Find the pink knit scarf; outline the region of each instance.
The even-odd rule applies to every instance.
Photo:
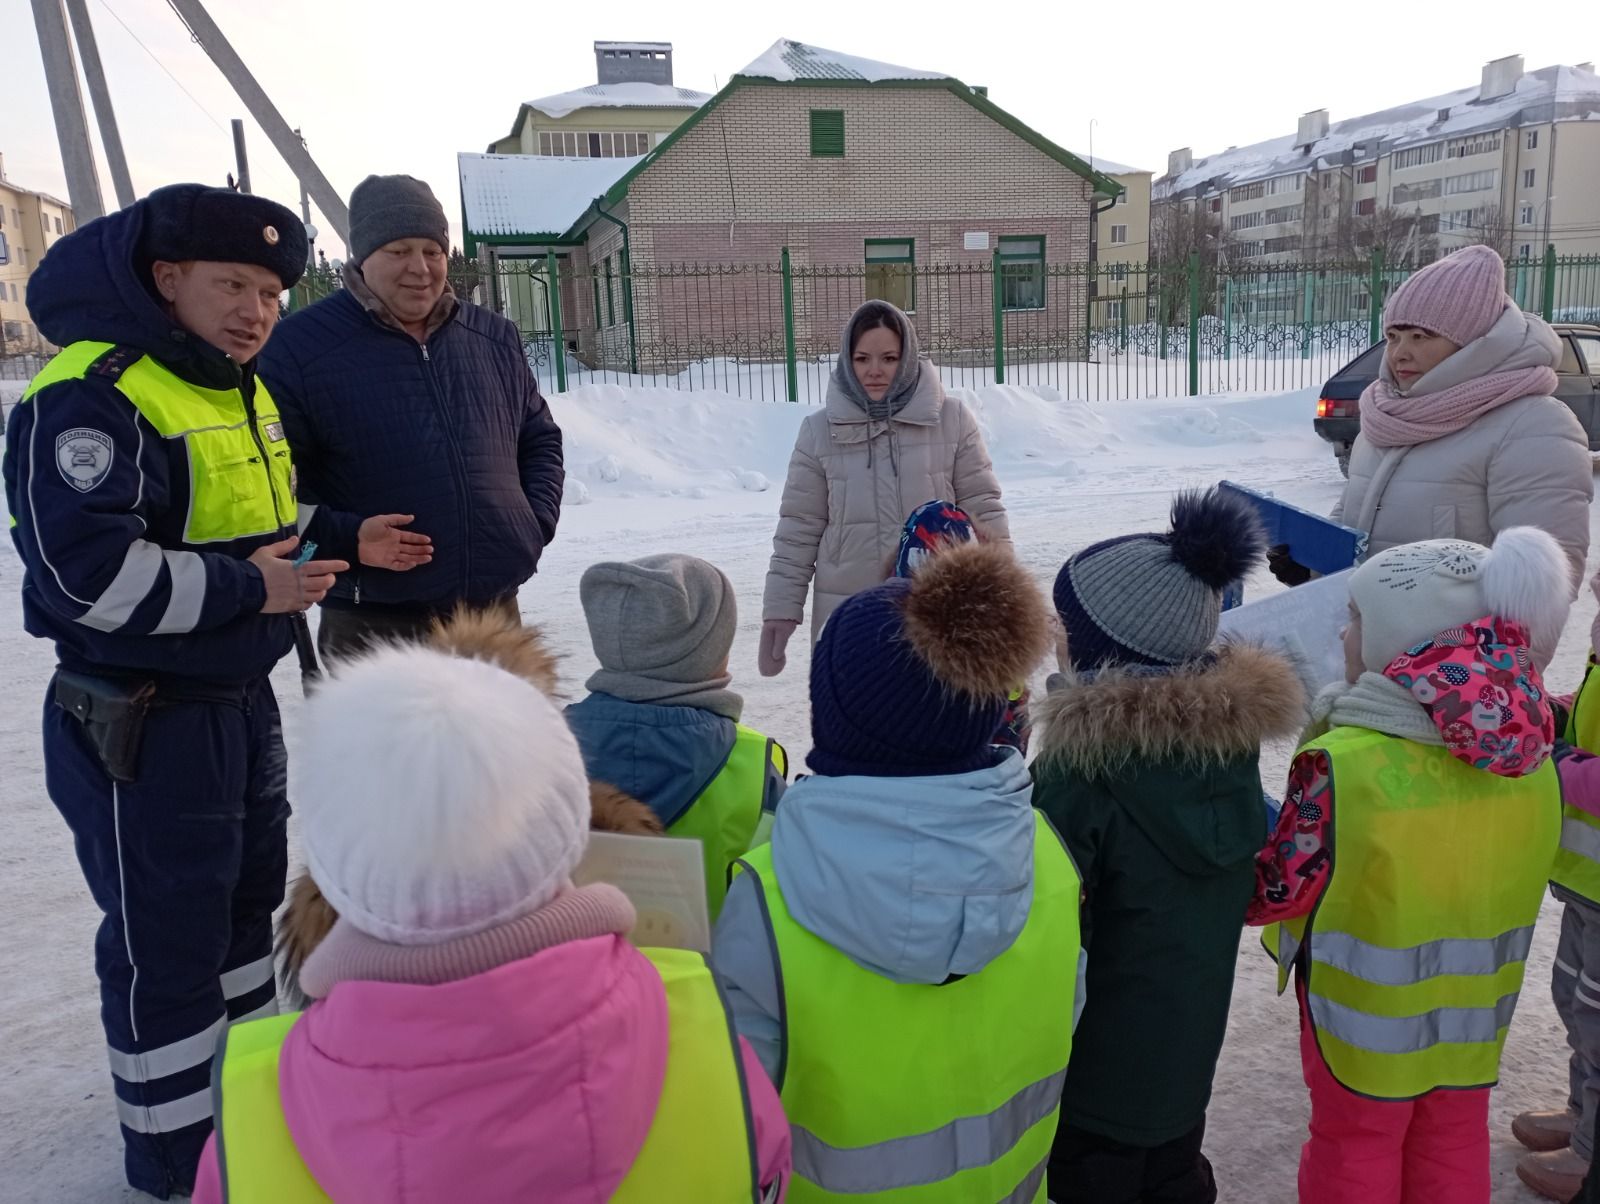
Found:
[[[1559,384],[1556,372],[1546,365],[1493,373],[1426,395],[1405,395],[1381,377],[1366,389],[1360,399],[1361,432],[1371,445],[1381,448],[1405,447],[1425,443],[1466,428],[1483,415],[1503,405],[1525,397],[1553,394]]]

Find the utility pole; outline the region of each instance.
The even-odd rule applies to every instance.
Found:
[[[35,22],[69,194],[76,220],[80,225],[104,215],[104,208],[78,80],[76,59],[68,33],[61,0],[32,0]]]
[[[311,157],[199,0],[168,0],[193,36],[227,79],[280,155],[306,187],[341,239],[348,245],[349,218],[348,207]],[[36,10],[42,4],[60,0],[34,0]]]
[[[85,75],[113,182],[119,208],[128,208],[136,199],[108,87],[97,47],[97,42],[85,0],[65,0],[78,52],[81,56]]]
[[[307,271],[313,271],[316,267],[316,249],[315,244],[318,231],[311,221],[310,200],[303,178],[300,182],[300,200],[303,223],[305,224],[307,233]],[[293,132],[304,146],[304,138],[298,127]]]
[[[245,138],[244,122],[240,119],[232,119],[231,124],[236,161],[237,183],[237,191],[248,195],[252,192]]]

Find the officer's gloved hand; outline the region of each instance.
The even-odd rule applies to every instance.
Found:
[[[1312,571],[1291,558],[1288,544],[1279,544],[1270,548],[1267,554],[1268,566],[1274,577],[1280,582],[1291,587],[1302,585],[1311,580],[1313,575]]]

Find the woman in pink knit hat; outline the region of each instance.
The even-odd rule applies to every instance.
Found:
[[[1551,396],[1558,384],[1559,339],[1541,317],[1523,312],[1505,293],[1505,263],[1492,249],[1476,245],[1456,252],[1412,276],[1395,291],[1383,313],[1388,350],[1378,379],[1361,397],[1361,432],[1353,448],[1348,485],[1335,517],[1370,534],[1369,555],[1420,539],[1455,538],[1490,546],[1499,532],[1518,525],[1538,526],[1554,536],[1571,562],[1574,598],[1587,555],[1594,474],[1584,430],[1569,408]],[[1553,645],[1534,649],[1542,667],[1554,652]]]

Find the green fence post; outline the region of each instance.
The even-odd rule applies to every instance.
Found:
[[[1309,360],[1312,355],[1312,334],[1315,300],[1315,273],[1308,269],[1304,274],[1302,323],[1303,327],[1303,336],[1302,359]]]
[[[789,403],[798,403],[798,382],[792,287],[791,259],[789,247],[785,246],[781,248],[780,261],[781,287],[784,326],[787,390]]]
[[[1228,274],[1225,278],[1224,289],[1224,331],[1225,359],[1231,361],[1233,348],[1233,319],[1234,305],[1233,300],[1234,282],[1232,276]]]
[[[554,251],[548,251],[546,256],[547,286],[549,291],[553,346],[552,351],[555,367],[557,392],[567,391],[564,338],[558,259]]]
[[[1163,361],[1167,358],[1168,346],[1168,319],[1166,311],[1167,300],[1164,287],[1164,273],[1157,271],[1156,290],[1158,333],[1158,359]]]
[[[1555,295],[1556,249],[1553,243],[1547,245],[1544,255],[1541,307],[1541,315],[1547,322],[1553,320],[1555,305]]]
[[[1371,258],[1369,309],[1369,345],[1376,345],[1382,337],[1382,328],[1381,315],[1383,298],[1382,294],[1384,274],[1384,255],[1381,247],[1374,247]]]
[[[1128,290],[1125,284],[1122,290],[1122,300],[1119,324],[1119,350],[1126,351],[1128,345],[1129,303]]]
[[[1191,252],[1188,265],[1189,282],[1188,357],[1189,396],[1196,396],[1199,392],[1199,338],[1200,316],[1200,260],[1198,252]]]
[[[997,245],[992,255],[992,291],[995,383],[1004,384],[1004,326],[1003,283],[1002,279],[1000,253]]]

